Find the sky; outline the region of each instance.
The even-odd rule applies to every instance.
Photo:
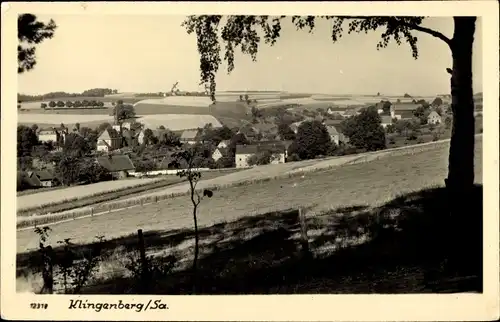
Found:
[[[298,31],[288,20],[282,24],[281,37],[273,47],[261,43],[256,63],[251,58],[238,53],[235,58],[235,68],[229,76],[226,65],[221,66],[217,78],[217,91],[236,90],[259,90],[333,94],[365,94],[400,95],[407,93],[414,95],[428,95],[450,93],[450,76],[445,69],[452,66],[450,50],[444,42],[427,34],[416,31],[412,33],[418,37],[419,58],[415,60],[412,56],[409,45],[403,42],[399,47],[394,40],[384,49],[375,49],[382,31],[345,35],[335,44],[330,39],[330,21],[319,21],[314,32]],[[37,64],[34,70],[18,76],[19,93],[40,94],[57,91],[80,92],[92,88],[112,88],[122,92],[152,92],[169,91],[173,84],[178,81],[178,89],[187,91],[204,90],[199,85],[199,56],[196,46],[196,35],[189,35],[181,24],[185,17],[169,15],[38,15],[41,22],[53,18],[58,26],[53,38],[45,41],[37,47]],[[479,18],[476,24],[473,61],[474,92],[482,91],[482,26]],[[453,32],[453,19],[446,17],[427,18],[423,25],[439,31],[451,39]]]

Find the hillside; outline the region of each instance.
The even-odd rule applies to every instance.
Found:
[[[200,225],[204,226],[223,221],[233,221],[243,216],[290,208],[296,206],[315,205],[315,211],[320,212],[326,209],[358,205],[360,199],[366,206],[374,206],[391,199],[400,194],[435,186],[442,186],[447,170],[448,144],[440,144],[422,152],[413,154],[411,158],[407,155],[389,156],[364,163],[347,164],[340,167],[277,180],[269,180],[258,183],[242,185],[216,191],[213,198],[203,201],[199,215]],[[191,226],[190,204],[187,196],[181,196],[136,208],[118,211],[108,214],[61,223],[53,225],[52,241],[71,237],[77,243],[89,242],[97,235],[104,235],[108,238],[115,238],[132,233],[141,228],[146,231],[151,230],[173,230]],[[31,229],[17,232],[17,252],[23,252],[37,247],[37,237]],[[482,138],[478,137],[476,147],[476,182],[482,183]],[[296,164],[285,164],[290,167],[287,172],[299,167],[305,168],[305,163]],[[243,175],[246,171],[235,174],[219,177],[226,181],[230,176]]]

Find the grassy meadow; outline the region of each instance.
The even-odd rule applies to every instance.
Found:
[[[443,144],[413,155],[411,159],[404,155],[387,157],[365,163],[347,165],[329,170],[324,170],[284,179],[274,180],[215,191],[214,197],[203,201],[199,210],[199,225],[207,226],[220,222],[232,221],[245,216],[254,215],[301,206],[313,205],[313,212],[319,212],[334,208],[356,206],[375,206],[390,200],[403,193],[443,185],[447,170],[448,144]],[[52,225],[51,242],[71,237],[75,243],[90,243],[96,235],[104,235],[109,239],[133,233],[140,228],[145,231],[158,230],[167,232],[174,229],[181,229],[192,226],[190,202],[188,196],[181,196],[144,206],[93,217],[85,218]],[[23,252],[37,247],[38,241],[36,234],[31,229],[17,232],[17,252]],[[478,138],[476,146],[476,183],[482,183],[482,141]],[[355,200],[363,200],[363,205],[359,205]]]

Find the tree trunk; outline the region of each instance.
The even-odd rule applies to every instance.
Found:
[[[463,200],[459,196],[467,196],[467,192],[472,188],[474,180],[474,141],[475,127],[473,94],[472,81],[472,52],[475,28],[476,17],[454,17],[455,30],[451,45],[453,64],[451,80],[452,109],[453,113],[453,122],[449,154],[448,176],[446,184],[452,196],[458,197],[455,201]]]
[[[193,268],[193,279],[194,277],[193,284],[193,293],[196,294],[197,284],[198,283],[197,264],[199,253],[199,238],[198,234],[197,215],[197,206],[194,206],[193,211],[194,226],[195,234],[195,247],[194,251]]]
[[[475,126],[472,79],[472,54],[476,17],[454,17],[455,28],[453,38],[450,45],[452,53],[453,65],[451,80],[451,88],[453,119],[449,153],[448,176],[446,180],[446,185],[448,192],[448,203],[451,217],[449,221],[448,256],[448,266],[451,271],[457,273],[465,273],[468,267],[475,267],[469,263],[477,264],[477,253],[481,253],[481,247],[482,239],[476,240],[481,229],[480,224],[482,217],[482,213],[470,213],[467,209],[473,195]]]

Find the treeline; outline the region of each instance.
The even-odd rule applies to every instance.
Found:
[[[69,100],[65,102],[63,101],[51,101],[47,104],[48,103],[41,103],[40,106],[42,109],[51,108],[71,108],[92,107],[104,107],[104,102],[100,101],[93,100],[91,101],[87,100],[79,101],[80,100],[73,101],[69,101]]]
[[[57,98],[92,97],[104,97],[105,95],[118,94],[118,89],[102,88],[94,88],[86,90],[81,93],[54,92],[47,93],[42,95],[34,95],[18,94],[18,102],[26,102],[43,100],[47,100]]]

